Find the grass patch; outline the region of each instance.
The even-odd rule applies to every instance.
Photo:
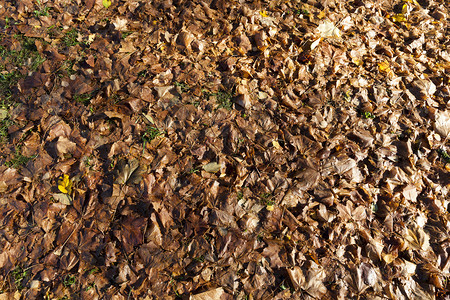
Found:
[[[37,0],[38,8],[38,10],[34,10],[34,13],[36,17],[44,16],[48,16],[49,14],[48,12],[50,9],[51,8],[46,5],[44,7],[41,2],[42,1]]]
[[[375,115],[373,113],[369,112],[365,111],[367,112],[362,112],[361,114],[364,119],[374,119],[375,117]]]
[[[266,206],[270,206],[274,205],[273,197],[271,193],[262,193],[260,196],[260,200],[261,204],[262,204]]]
[[[187,84],[180,82],[175,82],[174,84],[178,91],[182,93],[186,92],[190,90],[190,88]]]
[[[25,66],[29,66],[33,72],[37,70],[37,68],[46,60],[40,54],[37,50],[35,43],[36,38],[31,38],[16,34],[14,38],[20,41],[21,45],[21,50],[10,50],[0,45],[0,55],[5,59],[5,63],[9,63],[13,65],[18,68]]]
[[[126,32],[121,32],[121,38],[124,39],[133,33],[133,31],[124,31]]]
[[[69,287],[76,283],[76,277],[73,275],[67,275],[64,277],[63,284],[65,287]]]
[[[219,108],[224,108],[228,110],[231,110],[233,105],[232,99],[233,95],[231,92],[227,92],[223,90],[221,90],[213,95],[217,98],[217,103],[219,104]]]
[[[441,148],[437,150],[438,153],[441,157],[446,163],[450,163],[450,155],[443,149]]]
[[[12,92],[12,88],[16,86],[19,80],[19,79],[23,77],[19,72],[14,70],[15,71],[9,72],[3,71],[5,72],[0,73],[0,98],[1,96],[3,102],[9,103],[13,93]]]
[[[73,59],[71,60],[65,60],[62,64],[59,70],[64,70],[66,71],[68,75],[72,75],[76,73],[75,69],[74,71],[74,66],[76,62],[77,61]]]
[[[16,289],[19,291],[23,290],[25,288],[24,285],[24,280],[27,275],[28,275],[28,271],[20,266],[18,266],[12,271],[12,275]]]
[[[21,154],[21,147],[19,146],[17,146],[15,150],[15,152],[14,157],[10,160],[6,162],[5,161],[5,166],[17,169],[27,164],[30,160],[34,159],[37,155],[33,155],[29,157],[25,156]]]
[[[231,110],[233,105],[232,98],[233,98],[233,94],[232,92],[228,92],[224,90],[219,90],[218,92],[214,93],[212,93],[206,92],[205,95],[207,98],[211,97],[215,97],[216,101],[218,105],[218,108],[224,108],[228,110]]]
[[[7,142],[9,137],[8,132],[9,127],[13,124],[13,122],[10,118],[7,110],[7,106],[3,104],[4,105],[0,105],[0,144],[6,143]]]
[[[73,28],[65,33],[62,39],[62,42],[64,46],[68,48],[69,47],[77,45],[81,42],[78,41],[78,34],[79,34],[77,30]]]
[[[83,94],[76,94],[73,96],[73,100],[75,100],[77,102],[81,103],[86,106],[90,104],[90,100],[92,99],[92,94],[90,93],[85,93]]]
[[[20,79],[25,76],[19,71],[24,68],[28,68],[32,71],[36,71],[46,59],[40,55],[40,54],[37,50],[35,43],[36,38],[31,38],[16,34],[13,39],[20,41],[21,47],[17,50],[13,50],[9,49],[4,46],[0,46],[0,100],[4,103],[10,104],[13,92],[12,90],[17,84]],[[0,39],[7,38],[3,35],[0,35]]]
[[[149,142],[153,140],[157,137],[162,135],[164,132],[160,130],[156,127],[153,125],[149,125],[146,130],[142,137],[143,141],[145,142]]]

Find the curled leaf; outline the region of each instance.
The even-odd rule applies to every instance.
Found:
[[[70,179],[69,175],[65,174],[58,180],[58,188],[62,193],[66,194],[70,194],[72,189],[72,185],[73,183]]]

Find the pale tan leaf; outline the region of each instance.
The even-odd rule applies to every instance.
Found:
[[[71,205],[72,203],[72,199],[70,195],[63,193],[55,193],[54,195],[53,193],[53,198],[61,203],[65,205]]]
[[[221,167],[220,163],[212,162],[207,164],[202,167],[206,172],[214,173],[219,171]]]
[[[220,300],[223,295],[226,295],[224,289],[221,287],[211,290],[199,294],[193,295],[191,295],[189,299],[192,300]]]

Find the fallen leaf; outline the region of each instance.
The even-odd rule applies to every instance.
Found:
[[[221,167],[221,165],[215,162],[212,162],[207,164],[202,167],[206,172],[214,173],[219,171]]]
[[[391,71],[390,67],[389,62],[385,61],[378,63],[378,68],[380,72],[385,73],[389,73]]]
[[[53,193],[53,198],[61,203],[65,205],[70,205],[72,204],[72,200],[71,196],[65,193],[55,193],[54,195]]]
[[[316,28],[318,30],[321,37],[324,38],[339,38],[341,37],[341,33],[339,29],[331,22],[327,20],[326,20]]]
[[[201,293],[194,295],[192,295],[188,298],[191,300],[220,300],[223,295],[225,295],[225,292],[223,288],[221,287]]]
[[[435,116],[435,120],[434,127],[436,131],[437,132],[444,138],[448,138],[450,135],[450,113],[449,109],[444,111],[439,111]]]
[[[109,8],[110,7],[112,3],[111,0],[102,0],[102,3],[105,8]]]
[[[282,149],[282,148],[277,140],[273,139],[275,140],[272,140],[272,144],[274,148],[278,149]]]
[[[136,184],[140,182],[142,179],[142,175],[144,172],[144,168],[140,167],[139,163],[137,160],[133,159],[128,162],[127,162],[123,160],[119,161],[119,162],[116,168],[116,178],[115,183],[123,185],[130,183]]]
[[[6,119],[8,116],[8,111],[6,109],[2,108],[0,108],[0,121]]]
[[[69,175],[65,174],[63,176],[59,178],[58,183],[58,188],[62,193],[69,194],[71,193],[72,187],[73,182],[70,179]]]

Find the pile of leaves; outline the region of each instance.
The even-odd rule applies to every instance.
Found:
[[[141,299],[189,297],[193,299],[271,299],[356,298],[431,299],[448,297],[450,270],[449,231],[450,146],[450,98],[449,7],[445,0],[347,1],[315,0],[300,1],[156,0],[82,0],[64,1],[3,1],[0,5],[0,299]]]

